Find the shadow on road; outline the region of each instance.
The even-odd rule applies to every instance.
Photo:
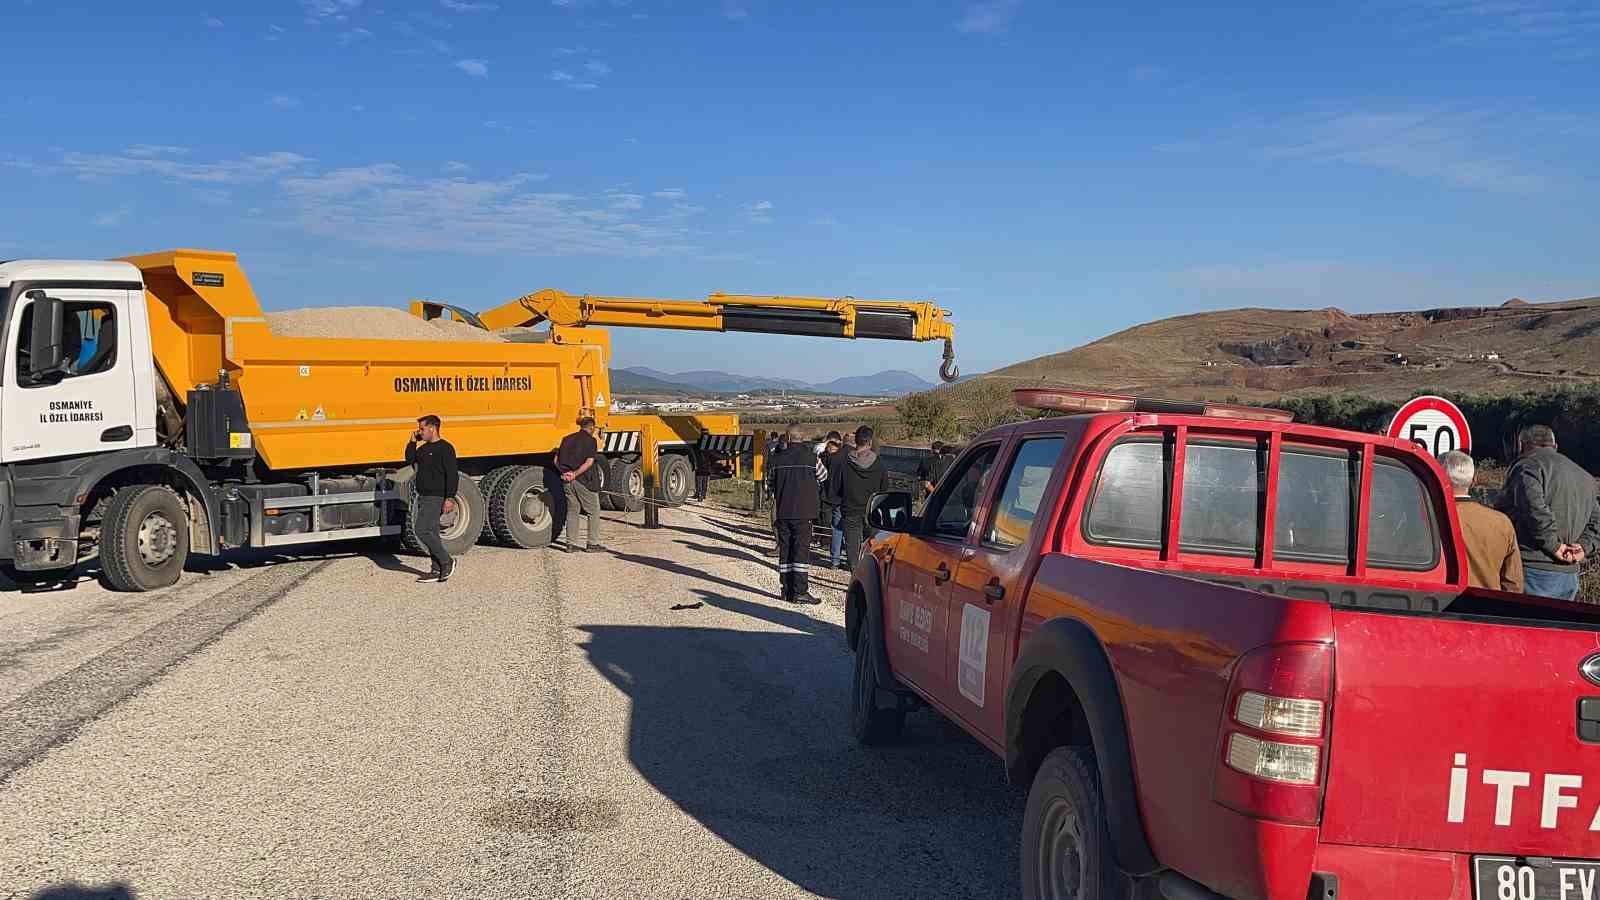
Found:
[[[30,900],[135,900],[138,896],[131,886],[124,882],[115,882],[98,885],[83,885],[76,882],[70,882],[46,887],[28,896]]]
[[[851,667],[840,628],[794,610],[777,608],[710,590],[694,590],[703,603],[783,627],[786,633],[691,627],[587,626],[585,648],[591,665],[632,699],[628,744],[631,763],[665,796],[741,852],[807,891],[831,897],[1016,896],[1016,842],[1023,802],[1022,793],[1007,786],[1001,765],[981,746],[933,714],[913,715],[900,746],[868,749],[855,745],[844,727]]]
[[[671,561],[663,558],[630,553],[612,549],[610,554],[620,560],[646,566],[686,578],[693,582],[710,583],[740,592],[752,592],[764,597],[775,597],[775,594],[754,591],[748,584],[719,577],[706,572],[701,569]]]

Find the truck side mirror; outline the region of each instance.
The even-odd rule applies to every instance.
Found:
[[[41,291],[31,291],[28,295],[33,301],[31,308],[32,313],[31,330],[29,337],[29,375],[37,380],[63,371],[65,350],[64,345],[64,308],[61,300],[47,296]]]
[[[911,530],[912,518],[912,499],[908,492],[895,492],[877,493],[870,499],[867,514],[868,525],[875,530],[898,532],[905,532]]]

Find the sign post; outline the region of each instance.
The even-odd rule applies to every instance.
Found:
[[[1456,405],[1443,398],[1429,395],[1417,397],[1405,403],[1395,415],[1386,432],[1387,436],[1410,441],[1435,456],[1454,450],[1470,453],[1472,444],[1470,429],[1464,415]]]

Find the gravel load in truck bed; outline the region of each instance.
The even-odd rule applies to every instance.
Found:
[[[291,309],[265,313],[269,326],[275,335],[283,337],[397,340],[498,342],[505,339],[494,333],[458,322],[442,320],[423,320],[403,310],[389,307],[352,306]]]

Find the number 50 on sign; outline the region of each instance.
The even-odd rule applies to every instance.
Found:
[[[1390,437],[1411,441],[1435,456],[1454,450],[1471,453],[1471,434],[1465,417],[1459,408],[1448,400],[1435,396],[1420,396],[1405,403],[1392,420],[1386,433]]]

